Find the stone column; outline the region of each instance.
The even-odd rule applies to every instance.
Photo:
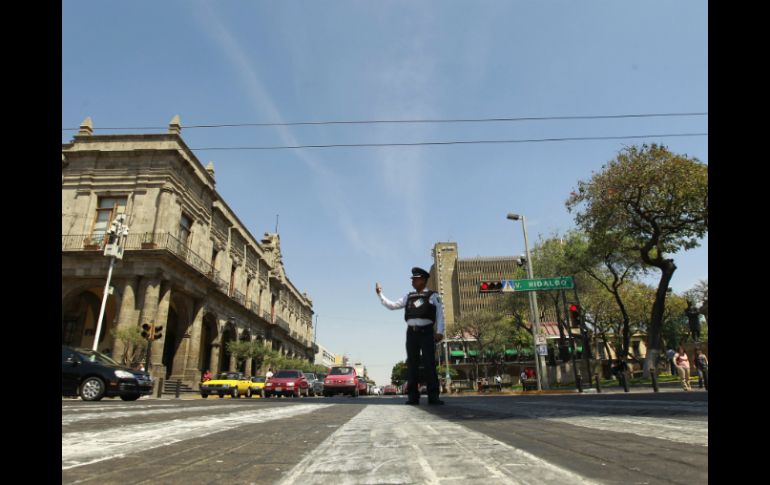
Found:
[[[218,341],[217,341],[212,344],[210,361],[209,367],[213,375],[217,377],[220,372],[219,360],[219,351],[220,345]]]
[[[140,325],[147,323],[154,326],[156,313],[157,313],[160,287],[160,279],[157,277],[143,277],[139,286],[139,293],[142,299],[139,321]],[[150,372],[150,363],[146,362],[144,367]],[[143,359],[146,357],[146,353],[141,358]]]
[[[155,317],[151,323],[154,326],[163,326],[161,338],[152,342],[152,347],[151,358],[152,362],[151,366],[154,377],[161,377],[165,379],[166,373],[166,366],[162,364],[164,346],[168,332],[168,315],[171,296],[171,290],[169,282],[165,281],[159,285],[159,300]]]
[[[244,372],[246,376],[251,376],[252,372],[252,360],[253,360],[250,356],[246,361],[245,366],[245,370]],[[248,341],[253,342],[254,341],[254,337],[250,337]]]
[[[193,319],[189,334],[189,348],[185,365],[185,374],[184,378],[186,382],[192,382],[195,389],[197,389],[200,381],[201,375],[204,369],[199,368],[200,363],[202,324],[205,311],[205,300],[201,299],[192,302],[192,311]]]
[[[193,312],[193,303],[192,299],[184,298],[184,312],[180,312],[179,316],[184,315],[187,317],[185,321],[179,321],[177,331],[181,330],[180,341],[178,348],[172,360],[172,374],[170,378],[174,380],[181,379],[188,385],[193,386],[195,382],[186,380],[188,356],[190,352],[191,342],[191,335],[192,321],[194,317]]]
[[[136,309],[136,294],[138,283],[138,277],[130,277],[123,282],[121,306],[119,311],[117,329],[120,330],[129,329],[138,325],[138,317]],[[126,365],[132,364],[128,360],[130,356],[129,354],[133,349],[127,348],[125,343],[119,339],[115,339],[113,349],[113,356],[115,360]]]

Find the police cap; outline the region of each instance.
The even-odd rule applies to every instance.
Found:
[[[429,277],[429,273],[423,269],[418,267],[413,267],[411,271],[412,271],[412,275],[411,278],[423,278],[428,279]]]

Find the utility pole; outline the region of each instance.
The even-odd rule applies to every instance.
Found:
[[[124,224],[126,218],[125,214],[118,214],[112,222],[109,230],[107,234],[108,242],[105,246],[104,251],[104,256],[110,256],[110,260],[107,278],[103,293],[103,296],[92,348],[93,351],[97,352],[106,305],[107,298],[110,293],[110,285],[115,259],[122,259],[123,255],[123,249],[120,245],[123,236],[128,235],[128,226]]]

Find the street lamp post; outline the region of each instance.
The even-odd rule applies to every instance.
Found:
[[[109,238],[104,250],[104,256],[110,256],[110,263],[106,282],[103,293],[103,297],[94,337],[94,341],[91,350],[96,351],[99,343],[99,339],[105,311],[107,298],[109,293],[111,277],[115,261],[115,259],[122,259],[123,253],[123,248],[119,247],[122,237],[128,234],[128,226],[124,225],[125,219],[125,214],[119,214],[112,222],[109,230],[106,236]]]
[[[528,291],[530,310],[532,316],[533,326],[533,339],[535,343],[535,355],[536,371],[537,389],[542,391],[541,364],[541,357],[537,351],[537,339],[539,335],[539,331],[540,327],[538,305],[535,291]],[[528,242],[528,238],[525,215],[509,213],[506,219],[515,220],[521,220],[523,228],[527,267],[528,278],[533,279],[532,259],[530,253]]]

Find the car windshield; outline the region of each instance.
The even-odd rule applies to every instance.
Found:
[[[354,368],[348,367],[336,367],[331,369],[330,375],[347,375],[352,373],[353,369]]]
[[[219,377],[220,380],[239,380],[240,378],[240,373],[227,372],[225,373],[221,373]]]
[[[83,349],[77,349],[76,351],[80,358],[85,361],[95,362],[103,364],[116,365],[120,365],[116,361],[102,353],[96,351]]]
[[[251,380],[253,382],[265,382],[265,379],[267,378],[260,376],[254,376],[256,377],[252,377]]]
[[[299,371],[282,370],[277,372],[274,376],[276,378],[294,378],[299,377]]]

